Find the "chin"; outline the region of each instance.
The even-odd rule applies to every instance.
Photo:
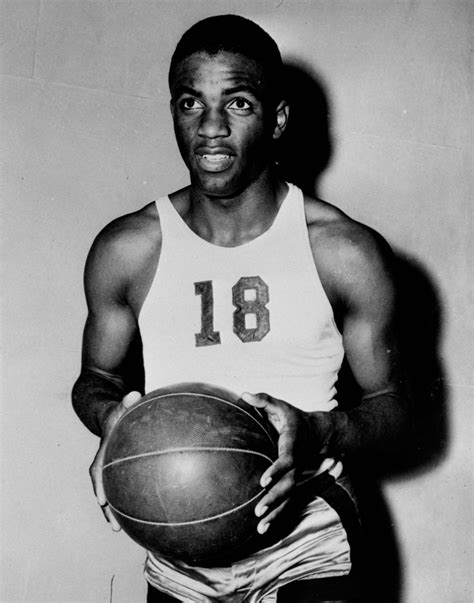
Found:
[[[193,180],[193,184],[204,194],[211,197],[227,198],[235,196],[244,190],[248,184],[248,182],[243,182],[242,179],[234,178],[230,178],[223,176],[212,175],[212,177],[204,177],[206,178],[199,177]]]
[[[248,187],[258,179],[263,170],[256,173],[246,173],[230,174],[225,172],[221,173],[207,174],[198,173],[191,176],[192,184],[204,194],[210,197],[222,198],[230,198],[235,197],[243,192]]]

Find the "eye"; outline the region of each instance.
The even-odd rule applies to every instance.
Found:
[[[189,97],[182,99],[179,103],[179,108],[185,112],[192,112],[201,109],[202,105],[197,99],[190,97]]]
[[[229,103],[228,108],[241,113],[250,113],[253,109],[252,103],[243,97],[239,97],[234,99]]]

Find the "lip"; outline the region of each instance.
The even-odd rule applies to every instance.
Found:
[[[199,165],[204,171],[211,172],[222,172],[229,168],[235,159],[234,153],[228,147],[206,147],[202,146],[197,149],[195,153]]]
[[[227,155],[232,156],[235,154],[231,148],[224,146],[211,146],[201,145],[196,148],[195,153],[198,155]]]

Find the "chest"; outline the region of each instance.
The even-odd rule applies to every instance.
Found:
[[[246,344],[263,342],[268,343],[314,342],[324,335],[325,330],[332,327],[332,310],[320,282],[314,265],[295,262],[296,258],[258,257],[242,258],[238,261],[205,261],[203,257],[180,258],[170,263],[164,262],[158,268],[153,285],[142,312],[149,317],[153,313],[154,331],[159,330],[161,338],[172,340],[183,339],[198,347]]]

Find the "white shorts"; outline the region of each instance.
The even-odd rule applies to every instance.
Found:
[[[358,530],[359,519],[354,495],[348,477],[335,478],[327,472],[310,481],[318,481],[312,487],[317,493],[301,511],[295,528],[279,541],[227,567],[193,567],[179,561],[167,559],[148,553],[145,568],[145,576],[150,586],[171,596],[182,602],[205,603],[216,601],[255,603],[274,603],[278,589],[286,584],[296,581],[343,577],[348,575],[352,567],[352,545],[355,539],[354,532]]]

